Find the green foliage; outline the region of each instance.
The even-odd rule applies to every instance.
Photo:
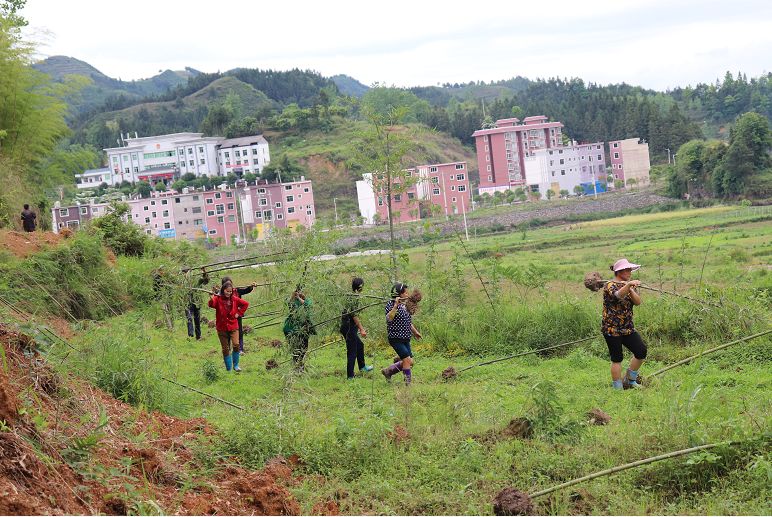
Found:
[[[117,255],[140,256],[145,253],[145,248],[149,238],[138,225],[125,219],[131,216],[130,207],[125,203],[114,202],[110,206],[107,214],[94,220],[90,226],[91,230],[98,232],[105,244]]]
[[[206,383],[210,384],[219,380],[222,368],[214,363],[213,361],[208,360],[203,363],[202,368],[202,374],[204,379]]]
[[[395,109],[402,109],[404,114],[400,119],[400,123],[405,123],[416,122],[427,118],[429,111],[429,103],[420,99],[414,94],[406,90],[398,88],[377,85],[366,92],[361,99],[361,108],[363,113],[368,113],[367,117],[378,116],[384,119],[390,117],[391,112]]]
[[[556,384],[548,380],[543,380],[534,385],[531,389],[531,397],[530,406],[527,412],[529,420],[536,435],[545,440],[552,441],[558,438],[563,438],[574,441],[578,439],[578,434],[581,429],[580,424],[575,420],[564,417],[565,407],[559,396],[560,390]]]
[[[287,154],[283,154],[277,159],[273,160],[263,168],[260,178],[272,182],[278,181],[280,175],[283,182],[298,180],[306,171],[298,162],[292,159]]]

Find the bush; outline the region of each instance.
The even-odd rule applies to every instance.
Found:
[[[130,217],[130,207],[125,203],[112,203],[107,214],[94,220],[91,224],[90,229],[98,233],[106,246],[110,248],[116,255],[143,256],[146,244],[149,238],[138,225],[123,220],[125,216]]]

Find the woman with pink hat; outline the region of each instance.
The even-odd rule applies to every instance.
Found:
[[[607,282],[603,290],[603,304],[602,331],[610,353],[611,365],[612,387],[616,389],[631,388],[639,388],[638,377],[638,371],[647,355],[647,347],[640,335],[636,332],[633,322],[633,305],[641,305],[641,297],[637,290],[641,282],[637,280],[631,280],[632,272],[638,270],[641,266],[630,262],[624,258],[615,262],[610,268],[615,274],[614,280]],[[622,377],[623,346],[629,350],[634,355],[624,377]]]

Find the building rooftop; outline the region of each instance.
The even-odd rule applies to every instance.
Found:
[[[222,140],[219,144],[220,148],[229,147],[246,146],[250,145],[263,144],[267,144],[267,142],[263,135],[255,135],[251,136],[227,139]]]

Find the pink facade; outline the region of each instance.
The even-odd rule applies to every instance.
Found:
[[[466,162],[453,162],[451,163],[422,165],[412,169],[408,169],[410,186],[403,192],[393,195],[392,203],[393,221],[397,223],[411,222],[435,215],[456,215],[469,210],[471,199],[471,192]],[[380,187],[376,184],[374,188],[376,199],[376,213],[380,221],[388,223],[388,211],[385,188]]]
[[[315,223],[315,210],[313,190],[311,181],[303,178],[299,181],[283,183],[282,188],[283,203],[285,208],[285,215],[288,227],[293,227],[299,225],[309,228]]]
[[[238,210],[236,206],[236,198],[232,189],[223,190],[207,191],[203,192],[205,231],[209,239],[218,240],[225,244],[229,244],[234,236],[239,239],[240,234],[239,227]]]
[[[477,151],[480,180],[480,193],[492,193],[499,190],[505,190],[525,184],[525,158],[532,155],[536,150],[562,147],[562,122],[549,122],[546,116],[533,116],[524,118],[521,124],[518,118],[502,119],[497,121],[494,128],[478,130],[473,133]]]
[[[618,179],[623,181],[625,181],[624,166],[623,154],[621,148],[621,141],[609,141],[609,152],[611,169],[611,173],[616,181]]]

